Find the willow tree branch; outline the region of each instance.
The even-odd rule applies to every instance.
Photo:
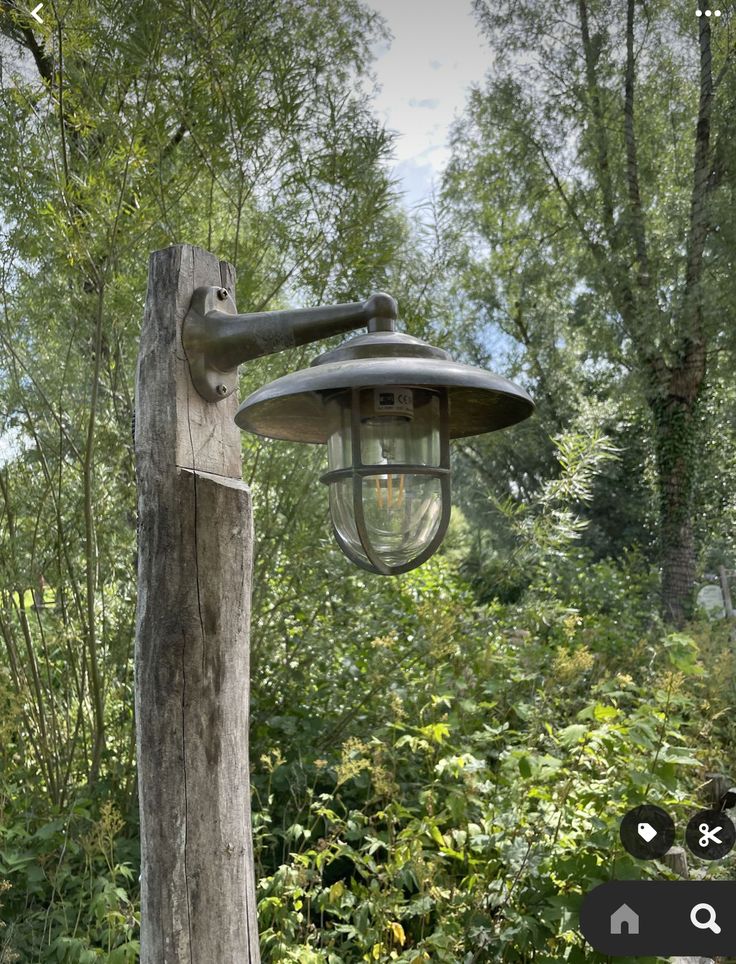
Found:
[[[588,15],[588,5],[586,0],[579,0],[579,10],[581,34],[584,54],[587,90],[592,116],[592,127],[597,149],[597,178],[603,201],[602,220],[607,239],[613,252],[617,247],[616,228],[614,217],[614,206],[613,189],[610,171],[609,148],[601,97],[596,68],[598,56],[590,34]]]
[[[645,225],[642,208],[634,120],[635,59],[634,52],[634,22],[635,0],[627,0],[627,11],[626,45],[627,49],[625,79],[625,102],[624,119],[627,167],[627,183],[632,232],[636,250],[639,269],[638,283],[642,286],[648,286],[651,282]]]
[[[700,94],[696,130],[689,231],[687,241],[686,274],[682,308],[683,318],[688,327],[683,340],[682,363],[691,361],[704,370],[705,360],[705,336],[703,328],[701,283],[703,274],[703,255],[710,228],[708,212],[708,188],[712,165],[711,132],[711,122],[714,94],[712,71],[711,28],[708,18],[701,18],[699,33],[700,57]]]

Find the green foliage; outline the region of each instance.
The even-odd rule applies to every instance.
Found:
[[[620,850],[617,831],[622,814],[644,798],[662,804],[682,823],[696,804],[694,793],[705,769],[724,763],[728,724],[714,722],[713,742],[704,743],[700,731],[704,703],[714,719],[707,660],[730,658],[730,650],[701,628],[701,636],[665,635],[659,625],[645,627],[649,606],[628,598],[637,567],[619,571],[607,599],[587,595],[585,586],[605,582],[604,572],[587,576],[584,564],[577,571],[584,583],[575,589],[589,601],[585,613],[574,610],[559,584],[557,604],[475,607],[445,564],[435,563],[452,582],[460,607],[432,598],[432,624],[442,623],[442,656],[426,653],[409,674],[399,666],[388,680],[369,736],[350,735],[318,757],[290,756],[283,746],[264,757],[254,777],[269,815],[280,814],[279,823],[257,811],[256,841],[264,868],[259,901],[265,961],[340,961],[606,960],[581,944],[576,917],[582,894],[603,879],[666,874],[664,867],[635,862]],[[724,708],[732,695],[722,694],[715,701]],[[629,608],[631,619],[617,618]]]
[[[576,916],[583,893],[605,878],[669,874],[664,866],[636,863],[620,849],[617,826],[626,810],[645,799],[661,803],[682,823],[697,804],[696,791],[706,771],[727,768],[732,727],[726,709],[733,699],[732,650],[723,634],[704,624],[687,633],[667,634],[656,614],[657,577],[644,558],[633,550],[621,561],[593,560],[578,538],[582,526],[574,510],[591,498],[597,474],[616,454],[603,436],[571,435],[558,439],[559,469],[535,501],[509,510],[517,570],[526,565],[524,588],[517,602],[479,601],[456,569],[473,535],[460,518],[450,553],[391,583],[354,575],[324,590],[332,616],[318,628],[321,650],[308,631],[297,634],[306,654],[298,676],[308,696],[279,704],[277,716],[265,717],[257,684],[258,744],[272,747],[254,767],[255,827],[264,961],[457,961],[605,960],[581,943]],[[336,603],[355,583],[372,587],[370,612]],[[722,684],[715,693],[710,682],[716,672]]]
[[[541,589],[547,573],[559,578],[567,560],[571,558],[574,543],[580,541],[591,521],[583,514],[593,499],[595,481],[607,463],[618,459],[618,450],[598,428],[589,434],[569,432],[553,439],[558,465],[557,476],[544,481],[533,502],[511,498],[499,499],[490,485],[486,487],[486,497],[495,510],[498,523],[494,541],[491,545],[479,535],[466,542],[466,557],[460,562],[464,572],[481,598],[499,598],[506,601],[515,601],[524,589],[534,584]],[[577,557],[590,554],[581,548]]]
[[[138,959],[138,931],[136,842],[120,834],[127,823],[110,800],[100,803],[79,797],[63,811],[41,810],[40,799],[32,810],[27,808],[29,790],[3,784],[0,802],[0,876],[6,879],[5,912],[9,924],[3,938],[7,943],[0,960],[28,960],[84,964],[101,959],[116,964],[128,964]]]
[[[132,658],[135,610],[135,482],[132,435],[135,363],[146,284],[147,252],[181,242],[200,244],[233,261],[238,272],[237,303],[242,310],[356,299],[380,284],[394,250],[405,234],[386,167],[392,137],[371,113],[364,87],[372,42],[384,34],[379,19],[356,1],[297,4],[256,0],[240,7],[221,3],[114,3],[84,0],[30,31],[26,15],[0,2],[0,287],[0,731],[1,853],[21,861],[7,866],[4,942],[28,960],[135,959],[138,872]],[[260,552],[256,612],[265,625],[284,588],[266,574],[283,572],[297,541],[274,551],[291,513],[313,509],[313,465],[299,462],[295,473],[289,449],[271,461],[264,445],[247,453],[258,474]],[[106,818],[108,803],[124,816],[113,850],[96,851],[87,838]],[[248,376],[260,380],[292,359],[253,365]],[[290,614],[292,647],[311,613]]]
[[[127,800],[133,792],[132,648],[135,600],[135,479],[131,430],[135,363],[148,264],[141,252],[183,241],[208,245],[241,269],[236,301],[242,309],[269,307],[290,298],[309,302],[363,296],[373,278],[380,279],[402,232],[401,219],[391,211],[392,187],[384,166],[391,138],[371,114],[361,89],[371,36],[381,34],[381,24],[357,3],[250,3],[246,16],[226,4],[135,3],[128,8],[98,0],[72,5],[55,34],[46,26],[37,39],[2,3],[3,69],[0,75],[0,229],[0,438],[16,439],[0,462],[0,630],[21,724],[15,743],[19,769],[32,774],[56,807],[66,807],[79,785],[109,779]],[[54,606],[29,605],[30,586],[43,595],[43,585],[53,589]],[[267,492],[275,479],[263,472],[262,446],[254,446],[253,459]],[[265,519],[266,547],[274,546],[279,530]],[[312,486],[307,464],[294,488]],[[269,367],[253,365],[249,377],[262,379]],[[223,49],[236,69],[224,70]]]

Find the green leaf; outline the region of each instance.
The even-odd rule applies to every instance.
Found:
[[[584,740],[589,731],[587,726],[583,724],[571,724],[561,730],[557,735],[558,742],[564,746],[571,746]]]

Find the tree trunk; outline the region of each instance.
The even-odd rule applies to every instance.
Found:
[[[157,252],[151,258],[148,292],[138,365],[135,427],[139,518],[139,556],[135,670],[138,773],[141,826],[141,964],[259,964],[259,957],[251,828],[248,748],[249,626],[252,537],[250,491],[241,480],[240,433],[233,421],[237,395],[216,403],[205,402],[192,386],[180,332],[194,289],[200,285],[234,286],[234,269],[200,249],[183,244]]]
[[[690,615],[697,562],[693,523],[693,508],[694,481],[697,453],[697,419],[698,399],[703,377],[703,372],[689,365],[689,370],[681,368],[674,371],[670,380],[670,390],[649,400],[654,420],[660,510],[659,514],[660,556],[662,574],[661,601],[664,620],[679,628]]]

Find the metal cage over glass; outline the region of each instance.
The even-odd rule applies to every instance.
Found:
[[[442,541],[449,522],[451,503],[447,391],[405,386],[385,386],[381,388],[350,388],[325,399],[331,423],[337,426],[327,442],[329,471],[320,478],[330,486],[330,506],[333,530],[338,544],[355,564],[374,572],[392,576],[416,567],[432,555]]]

